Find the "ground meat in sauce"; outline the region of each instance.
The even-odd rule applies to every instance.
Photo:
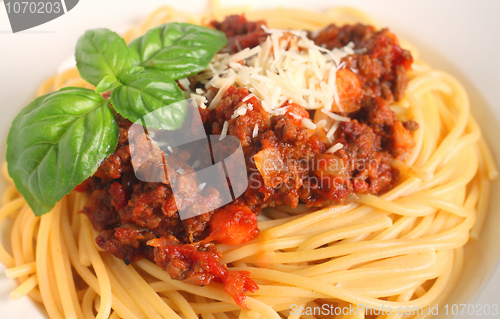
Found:
[[[225,33],[228,39],[228,46],[222,50],[231,53],[240,51],[246,48],[251,48],[256,46],[265,41],[267,35],[261,25],[265,25],[265,21],[247,21],[244,15],[233,15],[227,17],[223,22],[214,21],[210,24],[215,28]]]
[[[249,93],[245,88],[229,87],[214,110],[200,109],[206,134],[221,134],[224,121],[229,121],[228,134],[241,140],[250,184],[245,193],[230,204],[207,213],[185,220],[180,220],[177,205],[215,207],[220,199],[215,189],[197,190],[196,174],[189,178],[177,176],[170,180],[154,183],[139,181],[135,176],[131,162],[129,141],[134,139],[135,151],[141,153],[148,140],[142,141],[129,130],[131,122],[116,114],[120,130],[119,142],[116,151],[103,162],[94,176],[78,186],[76,190],[87,192],[90,197],[83,210],[99,234],[96,241],[99,246],[128,263],[145,258],[153,260],[173,278],[199,285],[206,285],[213,281],[224,283],[225,290],[240,306],[244,307],[245,292],[259,289],[246,272],[232,272],[218,262],[220,256],[213,242],[236,245],[250,241],[259,235],[256,217],[264,207],[279,205],[295,207],[301,202],[312,208],[342,203],[355,194],[381,194],[389,190],[398,182],[399,172],[390,165],[393,158],[403,158],[414,145],[411,133],[419,128],[415,121],[399,122],[389,106],[402,97],[407,83],[406,72],[411,66],[412,58],[409,52],[399,47],[396,37],[386,29],[377,32],[372,26],[357,25],[340,27],[332,25],[309,36],[318,44],[330,49],[344,46],[350,42],[355,44],[356,53],[343,59],[349,72],[360,83],[361,91],[357,92],[352,107],[352,112],[339,114],[352,118],[347,122],[341,122],[333,142],[327,139],[323,130],[314,131],[307,128],[293,114],[308,118],[314,116],[297,104],[286,102],[287,113],[281,116],[271,116],[264,110],[256,96],[247,101],[254,106],[244,115],[231,119],[234,110],[238,108]],[[229,41],[226,51],[233,52],[262,43],[266,37],[262,29],[263,21],[249,22],[242,16],[229,16],[222,22],[212,22],[213,26],[227,34]],[[153,154],[143,154],[149,169],[165,169],[159,151]],[[182,151],[174,151],[176,168],[194,171],[186,162],[192,155]],[[174,201],[172,189],[177,184],[187,191],[181,201]],[[337,142],[345,146],[333,154],[324,152]],[[253,130],[258,125],[258,135],[253,138]]]

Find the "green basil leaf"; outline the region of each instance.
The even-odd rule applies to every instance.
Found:
[[[181,127],[186,113],[185,103],[175,103],[184,100],[183,94],[176,82],[168,78],[163,72],[152,70],[146,70],[142,73],[138,74],[134,73],[123,76],[121,79],[123,86],[118,87],[111,92],[111,101],[115,110],[120,114],[131,121],[135,122],[147,116],[147,126],[160,129],[173,130]]]
[[[58,201],[89,177],[95,173],[103,160],[115,150],[118,137],[118,126],[108,101],[104,100],[99,94],[87,89],[70,87],[39,97],[23,109],[14,120],[10,129],[7,141],[7,158],[9,174],[13,179],[18,190],[24,197],[37,216],[41,215],[51,210]]]
[[[119,74],[118,79],[120,79],[124,77],[129,75],[134,74],[140,73],[144,71],[144,67],[138,66],[133,66],[126,69],[125,69]]]
[[[103,78],[96,87],[95,92],[97,93],[101,93],[109,91],[117,87],[123,85],[113,76],[108,75]]]
[[[184,78],[204,70],[215,54],[223,47],[227,44],[227,39],[224,33],[213,29],[186,23],[169,23],[150,30],[144,35],[131,42],[129,46],[132,50],[132,55],[134,63],[149,68],[157,69],[163,71],[172,79],[177,79]]]
[[[124,39],[120,37],[117,33],[113,32],[108,29],[93,29],[87,31],[78,40],[75,50],[75,58],[77,63],[77,67],[82,78],[96,86],[106,77],[108,77],[107,82],[110,83],[117,81],[117,77],[120,72],[133,64],[132,53],[128,47]]]

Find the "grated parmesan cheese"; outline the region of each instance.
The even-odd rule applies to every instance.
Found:
[[[287,108],[288,107],[283,107],[281,108],[275,109],[270,112],[272,115],[276,116],[280,116],[286,114]]]
[[[219,141],[220,141],[226,137],[228,129],[228,121],[225,121],[223,125],[222,131],[220,137],[219,136]]]
[[[321,109],[322,112],[331,118],[338,121],[342,121],[346,122],[350,121],[350,118],[348,117],[341,116],[339,115],[324,109]]]
[[[242,102],[246,102],[247,101],[253,97],[254,97],[256,96],[252,93],[249,94],[242,99]]]
[[[183,78],[178,80],[178,83],[181,84],[183,90],[185,91],[189,91],[190,89],[190,83],[188,79],[187,78]]]
[[[247,110],[252,109],[253,109],[253,106],[249,105],[248,105],[244,103],[234,111],[233,116],[232,114],[231,119],[233,119],[246,114]]]
[[[254,138],[258,136],[258,134],[259,128],[257,123],[254,127],[252,137]]]
[[[317,126],[309,119],[306,118],[302,118],[301,121],[304,126],[309,129],[313,129],[312,130],[316,129]]]
[[[326,135],[326,137],[330,139],[331,138],[335,135],[334,134],[336,131],[338,127],[340,122],[339,121],[335,121],[335,122],[329,130]]]
[[[191,93],[191,98],[193,98],[196,102],[199,108],[204,109],[206,108],[206,104],[208,101],[206,97],[198,94]]]
[[[202,162],[198,159],[193,163],[192,168],[197,168],[201,163]]]
[[[317,127],[317,128],[321,128],[325,127],[327,123],[326,119],[323,119],[321,120],[316,123]]]
[[[335,145],[331,147],[327,150],[326,149],[325,153],[332,153],[332,154],[339,150],[343,148],[343,144],[339,143],[336,143]]]
[[[224,94],[229,87],[230,86],[234,83],[235,79],[235,76],[231,76],[231,77],[226,79],[225,83],[222,85],[214,98],[211,103],[209,107],[210,110],[215,109],[215,108],[217,104],[221,99]]]
[[[302,30],[289,30],[271,29],[261,26],[268,35],[265,41],[252,49],[247,48],[232,55],[226,54],[217,54],[204,71],[197,76],[198,81],[207,88],[214,87],[219,89],[213,98],[206,96],[204,102],[208,98],[209,103],[208,109],[214,109],[231,85],[247,88],[250,93],[241,100],[245,102],[254,97],[261,101],[263,110],[275,117],[286,113],[285,103],[296,103],[309,110],[320,109],[331,118],[335,120],[334,125],[329,129],[327,136],[332,137],[340,122],[350,119],[331,112],[332,105],[340,106],[339,95],[337,91],[336,78],[338,70],[347,66],[341,59],[349,55],[358,53],[353,42],[349,42],[345,47],[330,49],[317,45],[307,37],[307,32]],[[244,115],[251,105],[245,104],[236,109],[232,118]],[[311,120],[292,115],[296,118],[301,120],[304,126],[315,129],[316,125]],[[197,95],[202,96],[203,91],[196,90]],[[192,95],[197,101],[202,99]],[[324,127],[326,123],[322,123],[319,127]]]

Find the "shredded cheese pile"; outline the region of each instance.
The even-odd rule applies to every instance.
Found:
[[[231,85],[248,88],[250,94],[243,99],[244,104],[240,105],[231,118],[236,118],[253,109],[252,104],[246,101],[255,96],[261,101],[263,109],[273,116],[285,115],[287,108],[283,106],[286,101],[296,103],[309,110],[320,109],[333,120],[333,124],[328,130],[327,137],[332,138],[338,126],[340,121],[349,121],[349,118],[330,112],[333,104],[340,106],[336,83],[336,72],[346,65],[340,60],[349,55],[357,53],[352,42],[342,48],[330,50],[317,45],[307,37],[307,31],[291,31],[275,29],[268,29],[262,26],[268,35],[264,43],[251,49],[247,48],[232,55],[223,53],[218,55],[211,61],[206,70],[197,76],[198,81],[205,85],[205,90],[199,89],[194,92],[186,92],[190,97],[195,99],[200,107],[214,109],[226,91]],[[299,119],[305,127],[313,130],[326,125],[326,119],[315,124],[309,119],[290,113],[294,118]],[[218,88],[216,95],[207,99],[207,92],[210,87]],[[221,139],[227,134],[227,123],[224,123]],[[342,145],[338,143],[327,151],[337,151]],[[258,134],[258,125],[252,133],[255,138]],[[180,81],[181,86],[186,87],[189,83]]]

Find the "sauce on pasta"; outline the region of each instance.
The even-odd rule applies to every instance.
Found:
[[[319,307],[325,304],[337,307],[363,305],[362,310],[354,318],[374,318],[366,307],[390,308],[393,313],[400,307],[426,307],[442,303],[457,283],[464,258],[463,247],[470,238],[478,238],[486,215],[490,181],[499,176],[494,161],[476,123],[469,113],[467,94],[454,78],[430,67],[419,59],[417,51],[407,44],[399,45],[396,37],[386,30],[377,31],[372,20],[363,13],[347,8],[336,8],[322,14],[290,9],[246,12],[249,22],[239,15],[222,18],[243,9],[226,10],[216,7],[202,18],[161,7],[145,21],[124,34],[128,42],[152,27],[171,21],[185,21],[214,26],[228,33],[230,40],[226,53],[249,53],[245,49],[266,44],[268,33],[262,27],[265,21],[273,28],[308,30],[307,37],[328,49],[344,47],[343,67],[338,70],[337,97],[329,114],[310,106],[322,104],[307,91],[308,108],[284,99],[286,111],[266,106],[267,99],[236,85],[212,84],[224,90],[222,97],[207,90],[201,93],[215,105],[200,109],[207,133],[236,135],[244,146],[247,159],[269,157],[277,161],[289,158],[294,165],[305,153],[308,160],[326,159],[312,170],[281,171],[264,169],[249,161],[249,169],[260,176],[262,189],[252,187],[237,201],[210,214],[183,222],[175,218],[175,208],[170,201],[168,184],[139,182],[131,176],[126,147],[130,138],[121,131],[119,146],[94,176],[66,197],[48,214],[37,218],[12,184],[1,196],[0,222],[8,216],[14,217],[10,234],[12,255],[0,245],[0,260],[9,268],[6,274],[22,283],[11,295],[17,299],[26,295],[43,304],[50,318],[182,318],[299,318],[291,312],[291,305]],[[51,78],[39,88],[39,96],[66,86],[92,87],[79,77],[75,68]],[[300,185],[309,176],[319,176],[327,179],[340,174],[343,187],[317,188]],[[213,79],[201,74],[179,85],[193,90]],[[232,120],[232,115],[248,100],[254,107]],[[198,198],[206,206],[217,197],[207,191]],[[374,166],[355,167],[348,161],[374,161]],[[354,19],[366,25],[330,26],[332,20],[341,25]],[[335,171],[327,163],[348,162]],[[121,129],[131,124],[118,117]],[[393,318],[387,312],[378,317]],[[426,313],[413,318],[429,318]],[[277,115],[266,115],[265,108]]]
[[[119,144],[115,153],[108,157],[100,167],[96,174],[78,188],[87,192],[89,199],[83,210],[98,233],[96,243],[102,248],[128,263],[135,262],[143,258],[153,260],[173,278],[198,285],[208,285],[213,280],[224,283],[224,288],[243,308],[246,291],[253,292],[258,288],[247,272],[230,272],[218,262],[220,255],[213,243],[218,242],[230,245],[241,245],[258,237],[259,231],[256,217],[264,208],[286,205],[293,209],[301,202],[310,207],[342,204],[348,197],[358,194],[384,194],[399,181],[399,171],[390,165],[392,159],[405,157],[415,145],[411,132],[417,130],[418,124],[411,120],[401,123],[390,108],[391,104],[401,99],[407,84],[406,72],[411,68],[412,55],[400,47],[395,36],[387,30],[376,31],[374,27],[359,24],[340,27],[333,25],[309,34],[316,44],[331,50],[353,43],[353,53],[343,58],[344,67],[337,71],[336,82],[340,104],[328,109],[343,109],[337,115],[345,117],[332,138],[327,138],[328,127],[307,128],[301,119],[314,118],[316,110],[308,111],[298,104],[288,101],[277,107],[286,109],[284,115],[273,115],[264,109],[259,99],[243,86],[229,86],[213,109],[199,108],[207,135],[220,135],[226,121],[228,135],[236,136],[242,144],[250,183],[243,195],[224,207],[184,220],[180,219],[177,205],[189,206],[192,210],[209,207],[220,201],[218,190],[208,187],[200,192],[195,174],[179,176],[178,180],[159,183],[144,182],[137,179],[131,163],[130,147],[136,147],[138,158],[152,157],[150,165],[160,168],[164,165],[174,165],[185,172],[195,171],[186,161],[199,153],[199,149],[184,150],[174,149],[168,164],[164,164],[162,151],[158,149],[154,155],[149,155],[149,142],[140,135],[136,137],[130,129],[132,123],[116,114],[120,128]],[[226,17],[224,21],[211,24],[227,33],[229,45],[221,51],[229,51],[233,54],[262,45],[266,39],[265,21],[248,22],[243,15]],[[206,87],[194,75],[183,89],[190,92],[201,91],[209,105],[220,89],[212,87],[205,91]],[[182,183],[182,198],[173,195],[171,183]],[[253,107],[235,118],[236,110],[248,104]],[[342,148],[334,152],[325,152],[339,142]],[[282,38],[295,36],[287,33]],[[128,143],[135,138],[134,146]]]

